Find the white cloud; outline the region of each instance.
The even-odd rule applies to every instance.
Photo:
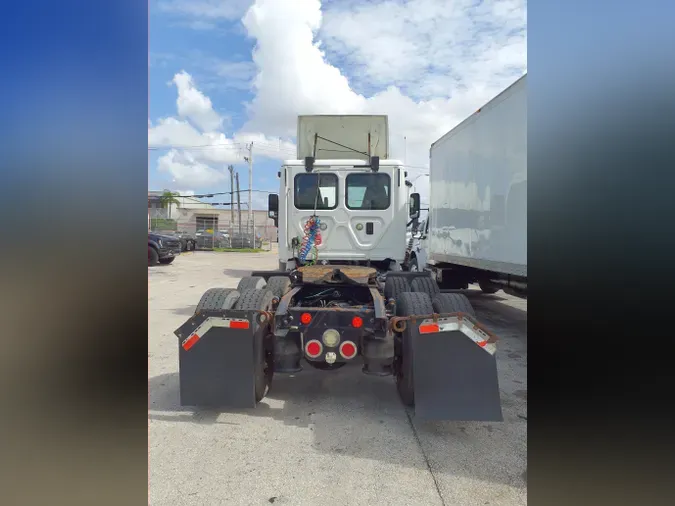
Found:
[[[418,0],[404,3],[392,0],[364,3],[358,5],[332,4],[326,11],[320,34],[331,55],[341,58],[347,66],[357,68],[359,80],[366,85],[377,87],[396,85],[406,90],[407,94],[420,98],[450,98],[459,88],[497,81],[503,77],[510,79],[524,68],[526,51],[526,23],[525,0],[488,0],[478,3],[473,0]]]
[[[391,156],[416,166],[428,167],[428,149],[433,142],[522,75],[526,69],[525,34],[525,3],[519,0],[485,1],[475,6],[473,1],[418,0],[406,3],[391,1],[372,3],[348,2],[328,6],[323,26],[320,0],[257,0],[242,19],[248,34],[256,40],[253,59],[258,71],[253,83],[255,97],[248,106],[249,121],[245,128],[269,135],[294,136],[298,114],[385,114],[389,116]],[[364,84],[382,90],[368,97],[355,91],[345,73],[328,62],[324,48],[346,62],[345,69],[364,76]],[[415,183],[424,199],[428,194],[428,182],[422,177]],[[410,178],[425,170],[410,168]]]
[[[211,100],[195,87],[192,76],[184,71],[175,75],[172,81],[176,86],[178,90],[177,107],[178,114],[182,117],[188,118],[194,124],[204,131],[214,131],[219,129],[223,125],[223,120],[218,113],[215,112]]]
[[[215,169],[199,161],[188,151],[179,151],[173,149],[158,159],[158,170],[161,172],[166,172],[170,174],[178,185],[186,185],[202,187],[221,182],[225,180],[226,176],[225,171]]]
[[[175,183],[204,188],[223,182],[225,178],[227,164],[243,163],[248,153],[246,146],[253,142],[254,160],[260,157],[278,159],[295,158],[295,144],[257,132],[242,131],[229,138],[222,130],[222,121],[212,108],[211,100],[202,93],[195,85],[190,74],[180,71],[173,79],[178,91],[177,108],[178,117],[162,118],[155,122],[148,120],[148,144],[150,148],[158,149],[165,148],[171,150],[158,159],[158,171],[167,173]],[[217,124],[218,130],[212,129]]]
[[[409,179],[425,172],[430,144],[508,86],[526,71],[526,0],[487,0],[477,3],[472,0],[418,0],[411,2],[388,0],[365,3],[350,0],[328,4],[322,16],[320,0],[256,0],[242,19],[243,25],[256,44],[252,57],[256,69],[251,88],[255,96],[247,106],[248,120],[242,131],[256,134],[236,134],[231,140],[219,131],[208,134],[198,132],[205,144],[220,142],[242,143],[253,140],[259,156],[276,151],[276,157],[285,158],[295,150],[291,141],[280,143],[273,138],[280,137],[291,140],[295,135],[298,114],[385,114],[389,116],[391,155],[419,168],[409,168]],[[185,2],[181,12],[197,18],[228,18],[234,7],[226,2]],[[216,164],[241,155],[234,148],[222,150],[210,149],[191,152],[197,162]],[[195,136],[183,125],[167,125],[160,122],[154,135],[160,138],[177,141]],[[250,79],[250,66],[214,65],[212,71],[238,76],[242,85]],[[428,182],[422,176],[415,183],[423,198],[428,198]],[[179,109],[181,116],[194,122],[192,117]],[[328,59],[340,63],[340,69],[331,64]],[[209,100],[207,109],[213,110]]]
[[[148,137],[148,143],[150,147],[172,146],[176,147],[185,146],[196,146],[204,144],[203,134],[197,130],[191,124],[186,121],[171,117],[160,119],[156,125],[149,124]]]
[[[214,19],[235,20],[242,16],[251,3],[251,0],[169,0],[158,3],[160,10],[168,13],[192,16],[200,18]]]

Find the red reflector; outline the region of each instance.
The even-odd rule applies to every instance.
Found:
[[[249,321],[247,320],[242,320],[240,321],[231,321],[230,324],[230,328],[237,329],[248,329],[249,327]]]
[[[362,327],[363,323],[363,319],[358,316],[355,316],[352,320],[352,326],[356,328],[358,328]]]
[[[424,334],[425,333],[433,333],[441,331],[438,324],[432,324],[434,323],[431,324],[426,324],[420,325],[419,329],[420,333]]]
[[[305,325],[309,324],[311,321],[312,317],[310,313],[303,313],[300,318],[301,323]]]
[[[316,357],[321,353],[322,349],[322,348],[321,344],[317,341],[310,341],[306,346],[306,353],[311,357]]]
[[[340,353],[341,353],[343,357],[348,359],[353,358],[356,354],[356,347],[352,342],[348,341],[346,341],[341,345],[340,349]]]
[[[485,347],[487,345],[487,341],[482,341],[477,343],[480,347]]]
[[[188,338],[182,343],[182,346],[186,352],[187,351],[201,338],[196,334],[194,334]]]

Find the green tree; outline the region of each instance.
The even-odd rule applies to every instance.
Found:
[[[180,195],[176,192],[172,192],[169,190],[164,190],[163,194],[159,198],[162,207],[168,209],[168,216],[171,220],[171,205],[173,204],[180,205],[180,201],[176,197]]]

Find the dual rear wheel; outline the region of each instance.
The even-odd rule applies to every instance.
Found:
[[[385,286],[385,295],[389,284],[389,293],[386,298],[394,298],[396,302],[396,316],[416,316],[429,315],[433,313],[454,313],[461,312],[475,316],[475,312],[466,296],[458,293],[441,293],[435,281],[429,277],[415,277],[410,283],[406,277],[395,276],[387,279]],[[395,346],[394,373],[397,390],[402,402],[407,406],[414,406],[414,341],[418,335],[413,323],[408,320],[403,331],[395,335]]]
[[[264,311],[272,311],[274,299],[283,296],[290,288],[290,281],[288,277],[279,276],[270,278],[266,283],[263,277],[247,277],[240,280],[237,289],[219,288],[213,288],[206,291],[197,305],[195,313],[211,310],[226,310],[230,309]],[[253,352],[254,356],[254,367],[255,399],[258,403],[264,398],[271,386],[273,375],[273,349],[271,335],[267,329],[254,332]]]
[[[204,311],[224,310],[231,309],[265,311],[271,311],[275,295],[269,290],[265,288],[259,289],[255,288],[242,290],[221,288],[213,288],[206,291],[197,306],[195,314]],[[273,360],[271,335],[267,329],[254,332],[253,348],[254,366],[255,401],[260,402],[268,392],[273,378]]]

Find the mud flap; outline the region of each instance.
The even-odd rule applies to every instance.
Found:
[[[259,324],[260,313],[241,310],[222,310],[218,311],[204,311],[192,317],[175,332],[178,338],[179,354],[180,406],[238,408],[250,408],[255,406],[254,361],[254,337],[256,332],[264,332],[265,326]]]
[[[440,318],[435,322],[431,319],[416,323],[408,322],[413,328],[413,369],[415,408],[415,416],[428,420],[487,421],[503,421],[495,355],[496,348],[489,335],[476,326],[473,321],[465,316],[459,317]]]

